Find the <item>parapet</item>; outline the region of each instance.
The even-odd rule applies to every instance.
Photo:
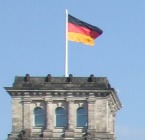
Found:
[[[94,77],[94,75],[90,75],[89,77],[73,77],[72,73],[71,75],[70,73],[69,77],[53,77],[49,74],[45,77],[32,77],[28,74],[25,74],[27,75],[23,77],[21,76],[16,76],[13,84],[13,88],[31,88],[40,89],[55,89],[59,90],[64,89],[78,89],[76,90],[83,89],[103,89],[101,88],[106,89],[111,88],[109,83],[106,77]]]

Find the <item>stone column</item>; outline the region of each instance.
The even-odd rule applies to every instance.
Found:
[[[22,124],[23,117],[23,112],[22,114],[23,110],[21,102],[21,97],[17,97],[19,96],[15,97],[12,97],[12,133],[8,135],[8,140],[15,140],[17,136],[20,132],[21,130],[22,132],[23,126],[22,127],[23,123]],[[15,94],[14,92],[13,94]]]
[[[116,113],[114,111],[112,114],[112,132],[114,135],[115,131],[115,119]]]
[[[68,117],[67,130],[65,132],[65,136],[69,138],[70,136],[70,138],[74,136],[74,113],[73,115],[74,111],[74,107],[73,106],[74,102],[73,98],[72,93],[68,93],[67,104],[68,115],[67,113],[68,116],[67,119]]]
[[[52,108],[51,110],[52,105],[52,101],[50,100],[48,101],[46,101],[46,130],[52,130],[52,125],[53,127],[52,120]]]
[[[106,132],[110,131],[109,130],[109,117],[110,119],[109,114],[110,113],[108,103],[108,99],[106,99]]]
[[[43,133],[44,137],[52,137],[53,125],[52,116],[53,118],[52,107],[52,99],[51,98],[47,98],[45,99],[46,103],[46,129]]]
[[[72,113],[74,113],[73,109],[74,110],[73,106],[74,102],[73,99],[72,101],[68,101],[68,130],[73,131],[74,129],[74,114]]]
[[[21,98],[19,97],[13,97],[12,100],[12,132],[15,133],[20,132],[22,129],[22,118],[23,120],[22,115],[22,105],[20,104],[21,100]]]
[[[31,100],[29,96],[29,93],[23,93],[27,96],[23,98],[23,129],[30,129],[31,128],[30,123],[31,119],[30,121],[30,108]]]
[[[90,132],[94,132],[95,128],[95,100],[94,93],[89,93],[89,96],[87,102],[88,100],[88,131]]]

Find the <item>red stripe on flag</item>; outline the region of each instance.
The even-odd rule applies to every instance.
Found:
[[[89,36],[94,39],[95,39],[101,35],[100,33],[93,30],[91,30],[87,28],[73,24],[74,23],[68,23],[68,32],[73,32],[83,34],[87,36]]]

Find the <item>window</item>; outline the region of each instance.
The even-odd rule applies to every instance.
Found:
[[[88,117],[87,114],[87,110],[85,108],[81,107],[80,106],[77,110],[77,127],[83,127],[87,126]]]
[[[34,110],[34,125],[38,127],[41,127],[45,125],[45,113],[43,109],[39,107],[36,107]]]
[[[56,113],[56,126],[59,127],[65,127],[67,123],[67,119],[66,110],[64,108],[60,107],[56,108],[55,115]]]

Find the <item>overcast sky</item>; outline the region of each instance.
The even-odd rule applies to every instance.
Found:
[[[0,66],[1,64],[0,73],[0,108],[1,112],[0,119],[0,134],[1,140],[5,140],[8,133],[11,133],[11,98],[4,89],[3,87],[12,86],[15,76],[24,76],[28,73],[31,76],[45,76],[50,73],[53,76],[64,76],[64,65],[65,43],[65,9],[67,8],[70,14],[80,19],[93,25],[97,26],[103,30],[103,34],[95,40],[95,47],[90,47],[81,43],[69,42],[69,73],[75,76],[89,76],[93,74],[97,77],[107,77],[112,87],[119,91],[118,95],[124,107],[116,113],[116,134],[117,140],[145,140],[145,79],[145,22],[145,0],[0,0]]]

